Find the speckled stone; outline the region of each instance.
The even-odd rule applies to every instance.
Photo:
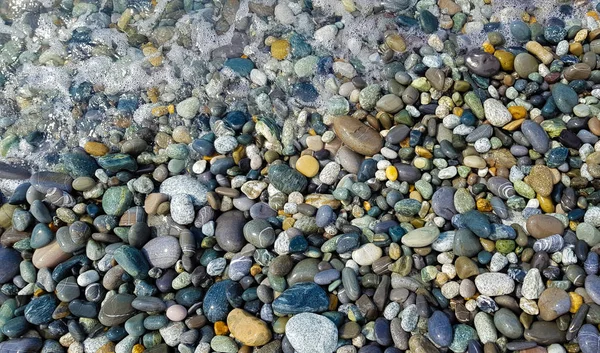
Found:
[[[299,353],[329,353],[335,350],[337,343],[338,332],[337,328],[332,321],[321,315],[310,313],[300,313],[292,317],[286,324],[286,336],[294,350]]]
[[[515,286],[514,280],[507,275],[503,273],[494,273],[490,272],[478,275],[475,279],[475,284],[478,290],[482,295],[493,296],[497,296],[501,295],[510,294],[514,290]]]

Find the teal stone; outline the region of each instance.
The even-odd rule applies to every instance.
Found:
[[[29,323],[27,321],[24,316],[18,316],[7,321],[1,328],[1,332],[5,335],[10,338],[14,338],[18,337],[22,335],[27,331],[29,327]]]
[[[20,266],[20,274],[23,279],[28,283],[35,283],[36,279],[36,270],[34,265],[29,261],[21,261]]]
[[[460,229],[455,232],[453,240],[453,251],[456,256],[463,256],[472,257],[477,255],[482,249],[481,243],[475,234],[468,229]]]
[[[52,321],[52,315],[58,304],[56,298],[51,294],[48,294],[32,298],[26,306],[24,312],[25,319],[29,322],[34,325],[39,325],[46,324]]]
[[[32,214],[28,211],[17,208],[14,212],[12,218],[12,225],[14,229],[21,232],[26,230],[32,222],[33,218]]]
[[[302,58],[307,56],[311,54],[312,48],[310,44],[306,42],[306,40],[299,34],[293,33],[288,40],[290,44],[291,49],[291,53],[294,58]]]
[[[102,206],[104,211],[107,215],[120,216],[131,206],[133,199],[133,195],[126,186],[120,186],[118,187],[112,187],[106,190],[103,196],[102,201]]]
[[[307,179],[299,172],[284,164],[277,164],[279,165],[274,165],[269,168],[268,175],[270,183],[276,188],[284,193],[289,194],[295,191],[302,191],[306,187],[307,183]]]
[[[557,107],[560,111],[566,114],[571,114],[573,109],[578,103],[578,96],[576,92],[569,86],[562,83],[557,83],[551,88],[552,96]]]
[[[143,323],[144,327],[148,330],[158,330],[161,328],[165,327],[168,323],[169,321],[166,315],[153,315],[145,318]]]
[[[113,154],[108,154],[98,158],[98,163],[102,168],[107,170],[111,172],[117,172],[123,170],[127,170],[133,172],[137,171],[137,162],[133,157],[128,154],[118,153]]]
[[[203,307],[204,316],[211,322],[223,321],[226,320],[230,307],[226,294],[231,286],[235,285],[235,282],[228,280],[223,280],[214,284],[208,289],[204,298]]]
[[[162,338],[162,337],[159,332],[152,332],[145,334],[142,338],[142,343],[148,352],[160,352],[167,351],[167,346],[163,343],[161,346]],[[151,348],[155,347],[160,345],[159,349],[155,350],[151,350]]]
[[[551,168],[556,168],[565,163],[567,159],[569,154],[569,150],[564,147],[558,147],[552,149],[547,153],[546,158],[546,165]]]
[[[123,245],[116,250],[113,255],[116,262],[129,274],[133,277],[137,279],[143,279],[148,276],[148,272],[150,268],[148,263],[141,251],[133,247],[127,245]]]
[[[459,324],[454,327],[454,337],[452,342],[449,348],[454,352],[462,352],[466,351],[468,345],[468,341],[477,339],[477,333],[475,329],[465,324]]]
[[[474,115],[480,120],[484,118],[484,110],[483,105],[480,99],[473,91],[469,91],[464,95],[464,99],[466,103],[471,109]]]
[[[119,325],[125,322],[137,312],[131,305],[132,302],[136,297],[130,294],[119,293],[114,295],[102,303],[102,306],[98,315],[98,319],[103,326],[114,326]]]
[[[329,300],[325,291],[318,285],[313,282],[302,282],[294,285],[286,290],[272,303],[272,307],[275,312],[282,315],[296,314],[305,312],[318,313],[326,311],[329,305]]]
[[[183,160],[187,159],[189,155],[189,151],[187,145],[183,144],[170,144],[166,149],[166,153],[169,158]]]
[[[189,287],[180,290],[175,294],[175,299],[177,303],[186,307],[190,307],[196,303],[202,300],[203,292],[201,288],[193,287]]]
[[[82,152],[78,152],[74,153],[67,153],[62,156],[62,160],[67,170],[72,177],[75,178],[84,176],[93,177],[95,172],[98,167],[95,159],[87,154]]]
[[[419,23],[424,33],[430,34],[433,33],[438,30],[439,24],[438,18],[429,11],[427,10],[421,10],[419,14],[420,14],[419,19]]]
[[[350,190],[346,189],[348,188],[339,187],[338,188],[334,190],[332,194],[336,200],[338,200],[342,201],[343,200],[347,200],[350,196]]]
[[[287,287],[287,283],[285,277],[279,276],[274,275],[270,273],[268,273],[267,277],[268,277],[271,288],[275,291],[279,292],[283,292]]]
[[[129,335],[137,337],[142,336],[146,330],[144,326],[144,321],[146,317],[146,313],[140,313],[130,318],[126,321],[124,325],[125,329]]]
[[[466,23],[468,19],[468,17],[465,13],[461,12],[459,12],[452,16],[453,23],[452,30],[454,33],[458,33],[463,27]],[[446,47],[446,43],[450,43],[447,40],[444,44]],[[456,54],[452,55],[455,56]]]
[[[423,180],[418,180],[415,184],[415,186],[416,190],[420,193],[423,198],[427,200],[431,199],[431,198],[433,194],[433,186],[429,183]],[[470,172],[470,167],[469,170]]]
[[[516,20],[511,23],[509,27],[512,35],[515,40],[522,42],[529,41],[531,38],[531,31],[528,25],[524,22],[520,20]]]
[[[488,238],[492,232],[492,228],[490,223],[489,218],[482,213],[476,210],[472,210],[462,214],[461,218],[464,223],[467,227],[471,231],[478,236],[482,238]]]
[[[421,208],[421,204],[418,200],[412,199],[404,199],[397,202],[394,206],[394,210],[398,213],[404,216],[411,217],[417,214]]]
[[[43,247],[48,244],[52,241],[54,237],[53,233],[47,225],[43,223],[38,223],[33,229],[31,235],[30,242],[30,246],[34,249]]]
[[[562,40],[564,39],[567,34],[567,30],[564,28],[556,25],[553,25],[545,27],[544,32],[544,36],[547,41],[553,44],[557,44]]]
[[[229,68],[241,76],[248,76],[251,71],[255,67],[253,62],[251,60],[243,58],[232,58],[225,61],[224,66]]]

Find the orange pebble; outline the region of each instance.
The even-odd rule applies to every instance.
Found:
[[[216,321],[214,325],[214,330],[216,335],[225,335],[229,333],[229,330],[227,325],[222,321]]]
[[[484,51],[487,53],[493,54],[495,52],[495,48],[494,47],[491,43],[487,42],[484,42],[482,46]]]
[[[132,353],[142,353],[145,349],[145,347],[141,344],[135,344],[133,348],[132,349]]]
[[[109,152],[109,148],[105,145],[103,143],[90,141],[84,144],[84,150],[89,154],[93,156],[102,156],[108,153]]]
[[[520,106],[512,106],[508,108],[508,109],[514,119],[522,119],[526,117],[527,115],[527,111],[524,107]]]
[[[486,199],[478,199],[476,203],[477,205],[477,209],[481,212],[490,212],[492,211],[492,207],[490,202]]]

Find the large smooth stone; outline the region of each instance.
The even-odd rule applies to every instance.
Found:
[[[73,179],[68,174],[52,172],[48,171],[42,171],[33,174],[30,179],[31,185],[38,191],[42,193],[47,193],[50,189],[55,188],[69,192],[72,190],[72,183]]]
[[[557,326],[556,322],[551,322],[537,321],[533,322],[530,328],[525,330],[524,336],[526,340],[535,342],[542,345],[548,345],[556,343],[561,343],[566,342],[566,331],[561,331]]]
[[[2,264],[2,268],[0,271],[0,284],[11,282],[15,276],[19,273],[19,265],[21,261],[21,256],[19,252],[11,248],[0,247],[0,264]]]
[[[523,335],[523,328],[517,316],[510,310],[506,308],[501,308],[495,313],[493,318],[495,327],[505,336],[512,339],[517,339]]]
[[[527,139],[531,145],[534,150],[539,153],[543,154],[547,152],[550,146],[550,140],[548,135],[544,129],[537,123],[531,120],[525,120],[521,126],[521,130],[523,134]]]
[[[594,302],[595,303],[600,305],[600,279],[597,275],[591,274],[586,277],[585,282],[585,287],[586,291],[589,296]]]
[[[181,256],[181,248],[178,239],[172,236],[159,236],[152,239],[145,244],[142,249],[142,252],[146,257],[151,265],[158,268],[167,269],[174,265]]]
[[[548,215],[536,214],[538,215],[533,215],[528,218],[526,224],[526,228],[530,235],[537,239],[545,238],[550,236],[556,234],[562,235],[564,231],[564,227],[560,220],[555,217]]]
[[[300,313],[292,317],[287,323],[285,328],[286,336],[294,350],[298,353],[331,353],[335,351],[338,340],[338,332],[337,328],[332,321],[325,317],[317,314],[309,313]]]
[[[572,113],[573,109],[578,103],[578,94],[569,86],[562,83],[555,83],[551,89],[553,98],[558,109],[562,112],[566,114]]]
[[[461,256],[472,257],[477,255],[482,249],[482,247],[478,237],[472,232],[468,229],[460,229],[455,232],[453,240],[453,251],[456,256]]]
[[[490,191],[495,195],[505,200],[510,197],[515,195],[515,191],[512,183],[508,179],[501,177],[492,177],[487,180],[487,186]]]
[[[272,335],[270,330],[266,323],[253,315],[241,309],[236,308],[230,312],[227,318],[227,324],[230,331],[235,338],[243,344],[249,346],[261,346],[267,344],[271,339]]]
[[[335,133],[342,141],[346,145],[354,151],[363,155],[370,156],[379,153],[379,152],[383,146],[383,138],[377,131],[364,124],[358,119],[348,116],[339,116],[334,119],[333,125]]]
[[[441,187],[433,194],[431,203],[434,211],[438,216],[442,217],[447,220],[451,220],[454,215],[457,214],[454,204],[454,196],[456,189],[452,187]]]
[[[210,322],[225,321],[229,311],[230,305],[227,299],[226,293],[229,287],[235,283],[230,280],[224,280],[215,283],[208,289],[204,298],[203,307],[203,313]]]
[[[475,284],[478,290],[482,295],[493,296],[506,295],[512,293],[515,287],[514,280],[504,273],[499,273],[489,272],[478,275],[475,279]]]
[[[114,326],[122,324],[131,317],[135,315],[136,311],[131,304],[136,297],[129,294],[119,293],[109,298],[103,303],[99,312],[98,319],[103,326]]]
[[[57,305],[57,301],[53,294],[46,294],[39,297],[31,299],[25,308],[24,315],[27,321],[34,325],[46,324],[52,321],[52,315]]]
[[[39,352],[43,345],[42,339],[38,338],[30,337],[25,338],[21,338],[11,339],[4,342],[0,342],[0,352],[5,353],[34,353]]]
[[[428,326],[429,336],[433,342],[440,346],[445,347],[449,346],[452,342],[453,336],[453,330],[447,315],[440,311],[435,311],[432,315],[427,322]]]
[[[269,180],[274,187],[284,193],[289,194],[295,191],[301,192],[307,185],[307,181],[306,177],[299,172],[285,164],[279,164],[269,167],[268,173]]]
[[[411,247],[424,247],[432,244],[439,236],[440,232],[438,228],[434,226],[428,226],[413,230],[404,235],[401,239],[402,244]]]
[[[571,305],[571,300],[567,292],[561,288],[550,287],[543,291],[538,301],[538,305],[540,312],[539,316],[542,320],[549,321],[553,321],[561,315],[568,313]]]
[[[37,268],[40,269],[45,267],[50,268],[54,268],[59,264],[69,259],[73,255],[62,251],[57,241],[54,241],[49,244],[41,248],[36,249],[33,254],[32,261],[33,265]]]
[[[462,219],[466,226],[470,230],[478,236],[482,238],[488,238],[492,232],[492,227],[488,217],[482,213],[476,210],[470,210],[462,215]]]
[[[584,324],[580,329],[577,336],[580,349],[582,353],[596,353],[600,351],[600,337],[598,329],[594,326],[590,324]]]
[[[272,307],[275,312],[283,315],[296,314],[304,312],[322,312],[326,311],[329,305],[329,300],[324,290],[317,284],[310,282],[306,282],[302,283],[299,283],[287,289],[272,303]]]
[[[239,252],[246,243],[243,231],[244,225],[246,221],[243,212],[237,210],[233,210],[225,213],[218,217],[216,221],[215,237],[219,246],[225,251],[234,252]]]
[[[490,77],[496,74],[500,69],[500,63],[498,59],[491,54],[484,52],[480,50],[475,50],[465,56],[465,64],[469,69],[469,70],[478,75],[484,77]]]
[[[320,261],[314,258],[306,258],[297,263],[286,277],[288,285],[291,286],[295,285],[296,283],[307,282],[313,282],[315,274],[319,273],[318,265]]]
[[[123,245],[114,252],[113,256],[116,262],[129,274],[133,277],[137,279],[143,279],[148,276],[148,272],[150,268],[148,263],[143,255],[141,251],[131,246]]]

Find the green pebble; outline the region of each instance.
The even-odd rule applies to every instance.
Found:
[[[547,132],[550,138],[557,138],[564,129],[566,129],[566,125],[562,120],[558,119],[549,119],[551,120],[546,120],[544,121],[540,124],[543,129]]]
[[[423,180],[418,180],[415,184],[415,186],[416,190],[420,193],[423,198],[428,200],[432,197],[433,193],[433,188],[431,184]]]
[[[471,172],[471,168],[466,166],[460,166],[456,169],[458,169],[458,173],[462,178],[466,178],[469,174]]]
[[[516,247],[516,244],[514,240],[507,239],[503,239],[501,240],[497,240],[496,243],[496,250],[499,252],[503,254],[507,254],[514,251]]]
[[[522,196],[526,198],[531,199],[535,198],[536,193],[535,192],[531,186],[520,180],[518,180],[514,182],[514,188],[517,193]]]
[[[471,109],[476,117],[481,120],[485,117],[484,113],[484,109],[481,101],[477,95],[472,91],[468,91],[464,96],[464,99],[466,103]]]

